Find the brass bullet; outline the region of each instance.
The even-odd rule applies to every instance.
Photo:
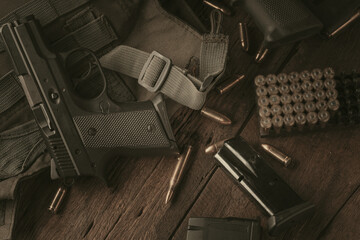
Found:
[[[232,13],[231,9],[226,6],[226,5],[221,2],[214,0],[203,0],[204,3],[215,9],[218,9],[219,10],[226,15],[231,16],[232,14]]]
[[[60,187],[59,187],[48,209],[51,213],[56,214],[59,210],[65,198],[65,196],[67,192],[67,188],[63,186],[62,186]]]
[[[291,158],[280,151],[272,146],[267,144],[261,144],[262,148],[268,153],[271,155],[286,167],[287,167],[292,163],[292,159]]]
[[[255,62],[257,63],[261,63],[264,59],[268,53],[269,49],[266,48],[262,45],[259,49],[255,57]]]
[[[227,92],[243,79],[244,79],[245,75],[241,75],[239,76],[234,80],[230,80],[225,82],[219,86],[218,85],[217,89],[220,94],[223,94]]]
[[[221,141],[220,141],[206,147],[205,149],[205,153],[208,154],[213,154],[217,153],[224,144],[224,142],[228,140],[229,139],[225,139]]]
[[[360,9],[358,9],[352,17],[339,27],[336,30],[329,34],[329,37],[333,37],[335,35],[340,31],[343,29],[355,20],[360,16]]]
[[[181,181],[183,179],[187,163],[191,154],[192,150],[192,146],[190,145],[186,148],[185,152],[178,157],[178,161],[176,165],[175,169],[170,180],[169,188],[166,195],[165,204],[169,203],[172,199],[174,195],[174,193],[177,187]]]
[[[241,46],[244,51],[248,52],[249,48],[249,41],[248,37],[247,24],[245,23],[240,22],[239,25],[240,38]]]
[[[201,115],[202,115],[219,123],[223,125],[228,125],[232,124],[232,121],[226,116],[225,115],[218,112],[207,107],[203,107],[201,110]]]

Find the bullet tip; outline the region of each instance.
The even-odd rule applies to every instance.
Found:
[[[173,191],[171,190],[170,189],[167,193],[165,201],[165,204],[168,204],[172,199],[173,195]]]
[[[214,154],[216,151],[216,147],[213,145],[211,145],[205,148],[205,153],[208,154]]]

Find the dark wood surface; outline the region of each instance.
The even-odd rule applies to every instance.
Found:
[[[333,39],[325,40],[317,36],[292,45],[273,50],[262,64],[255,64],[253,60],[257,46],[261,43],[262,35],[256,28],[252,20],[241,10],[237,9],[235,16],[224,18],[224,32],[230,35],[230,52],[227,75],[246,74],[246,78],[227,94],[220,95],[215,92],[210,92],[206,105],[228,115],[235,122],[230,126],[222,126],[200,116],[199,112],[183,108],[178,111],[172,119],[172,125],[180,146],[193,145],[195,150],[190,160],[190,165],[185,178],[171,205],[164,204],[168,184],[176,162],[174,158],[162,158],[120,159],[109,172],[110,188],[93,178],[80,178],[72,188],[63,210],[57,215],[51,215],[46,209],[59,184],[50,180],[48,171],[22,185],[19,216],[20,221],[15,230],[15,239],[186,239],[187,224],[189,217],[234,217],[260,219],[263,227],[262,239],[360,239],[359,215],[360,191],[359,145],[360,135],[360,126],[285,137],[267,138],[260,138],[255,109],[255,101],[253,79],[256,75],[261,74],[296,71],[331,66],[337,71],[349,71],[360,68],[360,21],[357,22]],[[284,151],[298,162],[296,169],[285,169],[264,154],[269,163],[275,170],[302,198],[310,201],[317,206],[315,215],[305,223],[289,230],[277,238],[270,238],[266,231],[266,217],[232,181],[216,166],[213,157],[204,154],[205,146],[223,139],[239,135],[242,136],[261,153],[260,143],[269,143]],[[241,50],[237,24],[241,20],[249,23],[250,53],[246,53]]]

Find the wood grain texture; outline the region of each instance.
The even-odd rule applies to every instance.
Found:
[[[340,211],[329,225],[323,232],[320,236],[320,239],[325,239],[329,240],[336,239],[360,239],[360,229],[357,223],[360,221],[360,214],[359,210],[360,200],[360,190],[358,187],[356,191]]]
[[[360,127],[323,131],[325,132],[309,133],[287,137],[260,139],[257,116],[254,114],[249,122],[240,134],[261,153],[259,146],[261,142],[273,145],[287,153],[298,161],[298,168],[291,170],[285,169],[265,155],[269,162],[279,174],[303,199],[312,201],[317,206],[315,215],[304,224],[294,228],[274,239],[317,239],[322,230],[326,228],[331,221],[336,222],[337,212],[341,210],[347,200],[360,185],[359,168],[357,167],[360,154],[358,143],[360,139]],[[360,50],[360,23],[358,22],[335,39],[325,41],[317,37],[303,41],[296,46],[295,52],[281,70],[287,72],[331,66],[338,71],[350,71],[357,68],[360,61],[359,55],[352,53]],[[188,218],[192,216],[199,216],[198,212],[205,211],[203,216],[222,217],[227,217],[231,216],[255,218],[259,215],[252,211],[250,215],[247,209],[248,202],[239,207],[238,203],[230,201],[236,195],[240,198],[244,194],[236,191],[229,194],[228,181],[223,179],[222,175],[215,174],[201,196],[187,215],[175,236],[175,239],[184,239],[186,235],[184,230],[187,224]],[[225,206],[210,210],[205,210],[206,206],[211,205],[213,200],[218,202],[218,206],[225,202]],[[348,239],[357,239],[355,233],[349,233]],[[349,218],[352,223],[348,229],[355,228],[356,222]],[[265,217],[261,215],[261,223],[265,223]],[[266,240],[267,236],[265,232],[262,237]],[[224,191],[217,187],[223,185]],[[221,197],[216,198],[215,193]],[[326,236],[330,238],[331,234]]]
[[[316,214],[307,223],[290,230],[277,239],[315,239],[322,234],[324,240],[337,235],[335,226],[341,226],[341,222],[347,223],[352,230],[357,222],[350,220],[359,216],[351,214],[358,202],[358,188],[360,184],[358,163],[360,131],[359,127],[305,134],[288,137],[260,139],[255,111],[254,92],[252,80],[256,75],[284,71],[300,70],[318,67],[332,66],[338,71],[348,71],[359,66],[360,59],[359,54],[352,54],[360,51],[360,23],[355,24],[333,40],[328,41],[315,37],[294,45],[287,46],[272,51],[261,65],[253,63],[254,53],[263,38],[253,22],[239,8],[234,17],[225,17],[223,31],[230,35],[229,61],[226,76],[231,77],[235,74],[246,74],[246,78],[231,91],[223,95],[211,91],[205,105],[229,116],[235,122],[230,126],[222,126],[203,117],[197,112],[182,107],[171,119],[176,138],[180,146],[191,144],[195,147],[186,176],[180,187],[171,206],[165,206],[164,202],[169,180],[175,166],[175,158],[162,158],[118,159],[109,169],[110,188],[96,179],[86,178],[79,179],[70,191],[67,201],[62,212],[55,217],[45,211],[59,183],[50,181],[48,173],[43,173],[37,178],[23,184],[21,188],[21,203],[18,216],[21,220],[15,228],[15,239],[185,239],[188,217],[227,217],[260,218],[263,227],[267,219],[239,188],[216,166],[212,157],[204,155],[204,149],[206,145],[240,134],[254,146],[259,146],[260,142],[269,143],[283,150],[299,162],[297,169],[288,170],[283,168],[266,156],[269,163],[288,184],[304,199],[309,200],[317,205]],[[250,53],[245,53],[241,50],[238,33],[238,21],[249,22]],[[264,229],[263,240],[268,238]]]

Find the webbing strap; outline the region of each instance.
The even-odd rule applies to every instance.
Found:
[[[138,83],[150,91],[155,92],[159,91],[178,102],[193,109],[200,109],[205,100],[206,93],[200,92],[191,80],[187,76],[185,72],[178,67],[170,65],[168,69],[164,69],[166,64],[162,57],[155,53],[150,54],[128,46],[121,45],[99,59],[102,66],[108,69],[120,72],[134,78],[139,79]],[[159,77],[164,71],[166,76],[159,83]],[[143,71],[144,65],[148,62],[147,67]],[[139,78],[142,71],[144,77]]]
[[[23,18],[29,15],[34,15],[40,22],[42,26],[49,24],[57,18],[67,13],[88,2],[90,0],[73,0],[69,1],[59,0],[32,0],[21,6],[1,19],[0,20],[0,26],[8,22],[11,22],[17,19]],[[0,52],[3,52],[5,50],[1,41],[0,44]]]
[[[193,109],[198,110],[202,107],[205,102],[207,93],[223,73],[225,67],[228,45],[228,37],[219,33],[220,26],[222,18],[220,13],[216,12],[211,14],[212,20],[212,32],[204,37],[201,48],[200,65],[200,79],[197,79],[189,74],[184,70],[176,66],[172,65],[171,60],[154,51],[150,54],[128,46],[120,45],[107,54],[103,56],[100,61],[103,67],[116,71],[137,79],[139,84],[151,92],[160,92],[181,104]]]
[[[199,71],[200,69],[199,79],[201,79],[203,83],[202,84],[200,90],[204,91],[206,88],[208,92],[217,80],[214,78],[220,78],[225,68],[225,66],[228,48],[228,37],[224,35],[220,34],[220,30],[222,22],[222,14],[218,11],[212,11],[210,16],[211,26],[211,33],[203,35],[203,40],[201,45],[200,56],[200,64]]]
[[[0,79],[0,114],[2,113],[11,107],[23,97],[24,95],[23,91],[18,82],[17,76],[15,75],[14,71],[10,71],[2,77]]]
[[[56,42],[52,45],[56,51],[60,52],[64,52],[68,51],[77,47],[83,47],[89,49],[94,52],[95,52],[117,39],[117,37],[113,29],[110,25],[107,20],[104,16],[101,16],[84,25],[76,30],[65,36]]]

